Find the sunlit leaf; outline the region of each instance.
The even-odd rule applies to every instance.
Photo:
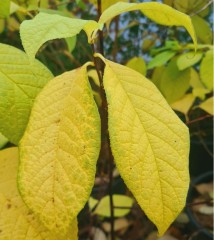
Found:
[[[27,20],[22,23],[20,27],[20,32],[22,43],[27,54],[32,58],[33,58],[38,50],[46,41],[54,39],[65,38],[72,37],[76,35],[83,29],[87,34],[89,42],[90,42],[92,32],[96,29],[98,29],[98,23],[94,21],[90,20],[73,19],[54,14],[39,13],[33,20]]]
[[[213,112],[213,105],[214,97],[211,97],[209,98],[205,101],[200,104],[199,107],[210,114],[210,115],[214,115]]]
[[[205,56],[202,61],[200,67],[200,76],[203,83],[209,90],[212,90],[213,88],[213,52],[214,51],[211,50],[207,51]]]
[[[192,22],[195,29],[196,35],[200,41],[201,42],[207,44],[211,44],[212,42],[212,31],[210,25],[209,27],[209,23],[202,18],[197,15],[194,15],[192,18]]]
[[[148,69],[149,69],[163,65],[168,62],[171,58],[175,56],[176,52],[172,51],[165,51],[163,52],[162,52],[157,55],[150,61],[148,65]]]
[[[75,219],[69,228],[69,232],[62,237],[54,234],[50,232],[41,224],[37,218],[26,206],[22,200],[19,194],[17,187],[17,181],[18,159],[18,148],[13,147],[0,151],[0,210],[0,240],[65,240],[77,240],[77,220]]]
[[[177,66],[177,62],[175,58],[174,60],[171,61],[165,69],[161,77],[160,88],[161,91],[169,103],[172,103],[181,98],[186,92],[189,88],[190,86],[190,82],[191,72],[190,68],[180,71],[179,70]]]
[[[100,149],[100,120],[98,110],[93,98],[92,91],[88,82],[87,75],[87,64],[82,67],[72,71],[67,72],[55,78],[43,89],[41,93],[35,101],[32,111],[28,126],[20,144],[19,188],[23,198],[26,203],[39,217],[39,218],[49,230],[58,233],[65,233],[70,223],[83,207],[88,199],[94,183],[96,164]]]
[[[201,59],[203,55],[203,53],[201,52],[196,52],[198,53],[192,52],[188,52],[186,53],[182,53],[177,59],[177,65],[179,70],[183,70],[194,65],[201,60]]]
[[[137,3],[127,3],[119,2],[111,6],[103,12],[99,20],[99,23],[103,24],[110,20],[116,16],[122,13],[130,11],[138,10],[142,11],[143,14],[155,22],[159,24],[170,26],[182,26],[186,28],[192,38],[195,45],[195,48],[197,43],[193,26],[190,17],[164,4],[159,3],[155,2]]]
[[[126,63],[126,66],[131,68],[136,71],[142,74],[142,75],[146,75],[146,64],[143,58],[139,57],[135,57],[131,59]]]
[[[189,135],[187,127],[180,120],[154,85],[153,83],[137,72],[126,67],[107,60],[100,56],[106,64],[104,74],[104,85],[108,101],[109,119],[109,128],[111,148],[118,169],[122,177],[141,207],[158,228],[160,236],[162,235],[184,207],[189,183],[188,167],[189,147]]]
[[[0,44],[0,132],[12,142],[12,143],[17,144],[22,136],[27,125],[31,109],[35,98],[40,91],[51,78],[53,77],[49,70],[37,60],[30,61],[25,53],[11,46],[3,44]]]
[[[121,217],[127,215],[130,211],[133,204],[133,199],[127,196],[115,194],[114,196],[113,194],[114,212],[114,216],[117,217]],[[104,196],[100,201],[94,212],[95,214],[106,217],[110,217],[111,216],[110,205],[110,201],[109,196]]]
[[[192,94],[186,94],[186,95],[177,101],[171,104],[171,107],[175,110],[180,112],[186,115],[193,104],[195,100],[195,96]]]

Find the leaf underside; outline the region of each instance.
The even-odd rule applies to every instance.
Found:
[[[63,74],[57,77],[46,86],[36,100],[32,112],[28,126],[20,145],[20,149],[19,188],[23,198],[32,211],[36,213],[47,228],[56,233],[60,232],[64,234],[73,218],[75,218],[86,202],[89,197],[94,181],[96,166],[100,148],[100,121],[98,112],[87,78],[86,64],[83,67]]]
[[[20,34],[22,41],[23,46],[26,52],[30,58],[34,58],[36,53],[39,49],[46,41],[56,39],[72,37],[78,34],[82,29],[86,32],[89,42],[92,32],[100,27],[97,22],[90,20],[73,19],[55,14],[39,13],[34,19],[30,20],[23,21],[20,27]]]
[[[117,167],[122,177],[140,205],[150,219],[155,223],[158,228],[160,236],[164,233],[168,227],[180,212],[184,206],[189,183],[188,166],[189,142],[189,134],[187,128],[174,113],[165,100],[156,88],[150,81],[140,74],[126,67],[107,60],[101,57],[105,61],[104,84],[108,102],[109,116],[109,128],[111,147]]]

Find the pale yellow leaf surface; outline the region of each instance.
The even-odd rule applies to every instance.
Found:
[[[91,36],[94,30],[99,28],[97,22],[90,20],[73,19],[55,14],[39,13],[34,19],[30,20],[23,21],[20,27],[20,34],[24,48],[27,54],[32,58],[34,57],[36,53],[39,49],[46,41],[54,39],[65,38],[72,37],[78,34],[81,30],[85,31],[88,37],[88,41],[90,42]]]
[[[180,112],[186,115],[193,104],[195,100],[195,96],[192,94],[186,94],[186,95],[177,101],[171,104],[171,107],[175,110]]]
[[[213,112],[214,108],[213,110],[214,106],[213,105],[214,97],[211,97],[209,98],[200,104],[199,107],[210,114],[210,115],[214,115]]]
[[[77,219],[74,220],[69,228],[69,232],[65,236],[61,237],[54,234],[48,231],[39,221],[26,206],[22,200],[19,194],[17,187],[18,154],[18,148],[14,147],[0,151],[0,240],[77,240]]]
[[[196,49],[197,42],[193,26],[191,20],[191,18],[187,15],[180,12],[164,4],[159,3],[155,2],[137,3],[129,3],[119,2],[111,6],[103,12],[99,20],[99,24],[103,24],[110,20],[116,16],[125,12],[131,11],[138,10],[142,11],[143,14],[155,22],[156,22],[163,25],[170,26],[184,26],[190,35],[194,43]]]
[[[70,223],[84,206],[89,197],[94,181],[97,161],[100,149],[100,120],[98,110],[93,98],[92,91],[88,82],[86,64],[82,67],[72,71],[67,72],[53,79],[51,83],[46,86],[36,100],[31,115],[28,126],[20,144],[20,162],[18,183],[21,194],[25,202],[33,212],[37,214],[46,227],[52,231],[58,233],[65,233]]]
[[[158,229],[161,236],[184,207],[189,183],[188,165],[189,145],[189,133],[187,128],[176,115],[163,97],[153,83],[140,74],[133,70],[105,59],[101,57],[105,63],[104,82],[108,103],[109,117],[109,128],[111,148],[118,169],[123,179],[150,220],[154,222]]]

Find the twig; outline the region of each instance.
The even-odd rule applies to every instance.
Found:
[[[189,125],[196,122],[204,120],[204,119],[214,117],[211,115],[206,115],[204,116],[203,116],[193,120],[187,121],[186,124]]]
[[[194,205],[208,204],[213,202],[213,199],[209,199],[211,200],[197,202],[193,203],[188,203],[187,202],[186,207],[196,206]]]
[[[114,227],[114,211],[113,194],[112,190],[113,178],[113,165],[114,167],[113,157],[110,146],[109,134],[108,129],[108,106],[105,92],[103,84],[104,67],[104,63],[98,58],[94,57],[94,62],[97,73],[99,78],[100,86],[100,94],[102,101],[102,105],[100,110],[101,120],[101,132],[102,140],[101,144],[100,157],[103,157],[105,153],[106,149],[106,140],[108,144],[108,163],[109,183],[108,188],[110,203],[110,220],[111,230],[110,234],[111,236],[111,240],[115,240]],[[99,50],[98,52],[103,55],[104,53],[103,36],[103,32],[99,31],[98,35],[99,41]],[[99,18],[102,12],[101,11],[102,7],[101,2],[101,0],[97,0],[98,12],[98,18]],[[93,44],[92,47],[93,52],[95,52],[95,48]]]

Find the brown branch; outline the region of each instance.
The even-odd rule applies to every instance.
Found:
[[[100,88],[99,90],[102,101],[101,110],[100,108],[101,124],[101,137],[102,139],[101,143],[101,147],[99,159],[105,156],[106,156],[106,143],[107,141],[108,160],[108,169],[109,183],[108,188],[110,203],[110,220],[111,230],[110,234],[111,236],[111,240],[115,240],[114,227],[114,212],[113,193],[112,189],[113,185],[113,169],[114,165],[113,156],[111,151],[110,144],[108,128],[108,105],[106,97],[106,95],[103,83],[104,68],[104,64],[102,60],[100,58],[94,57],[94,62],[95,68],[97,72],[100,84]],[[104,54],[103,33],[104,32],[100,31],[98,32],[99,46],[98,52],[103,55]],[[98,12],[98,19],[102,13],[102,9],[101,0],[97,0]],[[93,44],[92,46],[92,50],[95,54],[95,48]]]
[[[196,122],[204,120],[204,119],[214,117],[211,115],[207,115],[200,117],[196,119],[188,121],[185,123],[188,125],[192,124]]]

